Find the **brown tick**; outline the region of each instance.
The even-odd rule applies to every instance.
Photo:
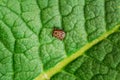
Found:
[[[60,40],[63,40],[65,37],[65,32],[63,30],[54,28],[52,35]]]

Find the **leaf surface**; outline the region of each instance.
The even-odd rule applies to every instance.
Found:
[[[100,54],[100,52],[97,56],[97,50],[89,53],[89,49],[94,49],[93,45],[99,46],[100,45],[96,43],[98,43],[119,29],[120,15],[120,0],[0,0],[0,80],[31,80],[35,78],[40,80],[49,78],[60,71],[62,71],[65,66],[69,63],[74,60],[87,51],[91,62],[95,59],[100,60],[100,61],[104,59],[103,55],[105,55],[104,53]],[[59,40],[52,36],[52,32],[54,28],[55,27],[59,29],[63,29],[66,33],[66,36],[64,40]],[[117,42],[114,36],[114,42]],[[114,67],[114,62],[113,65]]]
[[[65,68],[51,78],[51,80],[119,80],[120,78],[120,47],[119,49],[120,45],[120,40],[119,35],[120,37],[120,32],[115,32],[115,33],[111,35],[107,38],[101,42],[100,42],[91,48],[87,51],[86,51],[84,55],[81,56],[67,65]]]

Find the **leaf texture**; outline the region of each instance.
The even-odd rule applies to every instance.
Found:
[[[51,80],[119,80],[120,78],[120,47],[119,49],[120,45],[120,40],[119,35],[120,37],[120,32],[115,32],[115,33],[111,35],[107,38],[101,42],[100,42],[96,45],[91,48],[87,51],[86,51],[84,55],[80,56],[80,57],[73,61],[69,64],[62,70],[51,78]]]
[[[87,50],[87,56],[89,56],[84,58],[91,58],[90,59],[91,63],[94,60],[102,61],[107,53],[103,52],[101,55],[100,52],[96,50],[92,52],[92,50],[95,47],[91,48],[95,43],[99,48],[99,42],[104,39],[111,34],[118,30],[119,26],[120,18],[119,19],[120,13],[120,0],[0,0],[0,80],[31,80],[35,78],[42,80],[42,76],[44,80],[45,79],[46,79],[45,75],[49,78],[59,71],[62,71],[65,66],[69,63],[73,60],[77,58],[82,54],[84,54]],[[54,27],[61,29],[62,29],[66,32],[66,36],[64,40],[62,41],[57,39],[52,36],[52,32]],[[73,59],[69,58],[74,56],[74,54],[78,51],[82,51]],[[60,63],[64,64],[60,66],[59,70],[55,69],[55,66]],[[105,65],[110,63],[106,61],[110,57],[106,57]],[[113,38],[116,40],[112,41],[115,43],[117,39],[119,36]],[[114,62],[110,65],[115,67],[115,66]],[[57,71],[52,73],[51,70],[52,69]],[[79,59],[77,59],[76,62],[79,62]],[[89,47],[85,48],[88,44]],[[67,63],[64,62],[68,59]],[[93,45],[92,41],[93,42],[96,41]],[[108,49],[110,48],[106,47],[104,48]],[[87,80],[91,78],[86,78]],[[91,49],[89,50],[88,50],[90,47]],[[79,77],[83,74],[79,75]],[[84,76],[80,78],[84,78]],[[91,75],[88,74],[90,77]],[[81,50],[84,49],[83,51]],[[60,76],[62,75],[61,73]]]

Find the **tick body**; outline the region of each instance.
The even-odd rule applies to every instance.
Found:
[[[58,29],[54,29],[53,32],[53,34],[52,35],[60,40],[63,40],[65,37],[65,32],[62,30]]]

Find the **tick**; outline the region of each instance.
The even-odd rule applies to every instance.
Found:
[[[63,40],[65,37],[65,32],[63,30],[59,29],[56,29],[56,27],[53,31],[52,35],[60,40]]]

